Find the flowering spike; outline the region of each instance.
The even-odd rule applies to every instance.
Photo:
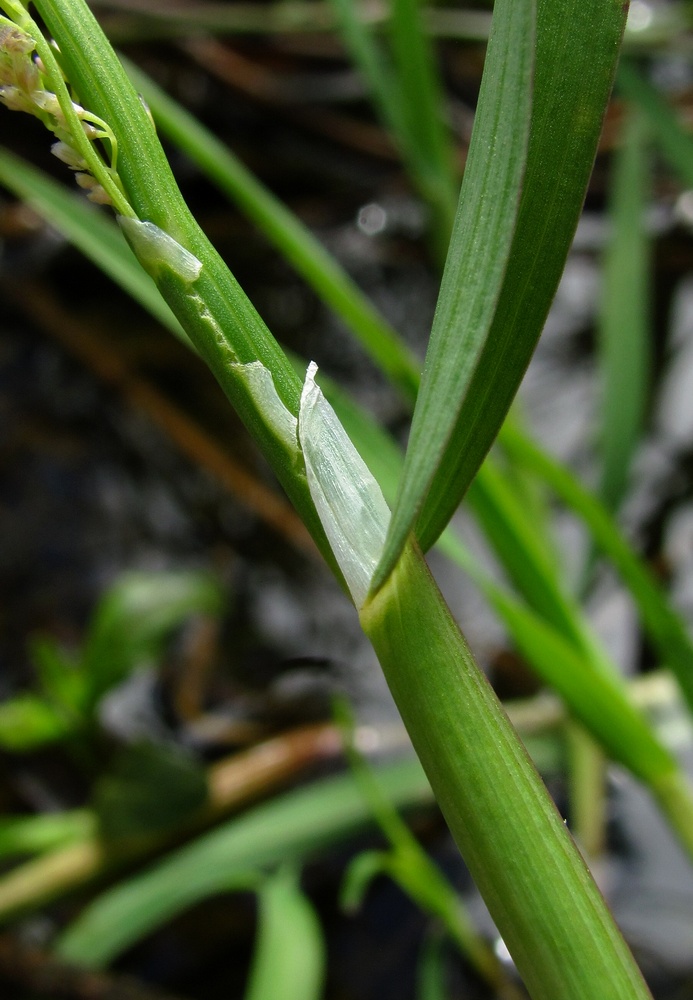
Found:
[[[79,172],[76,176],[78,185],[87,191],[89,199],[100,204],[111,204],[112,200],[101,182],[89,173],[89,165],[84,155],[74,148],[75,140],[73,132],[74,116],[70,122],[55,90],[55,71],[52,77],[42,60],[36,55],[37,41],[25,28],[0,15],[0,102],[10,110],[27,112],[38,118],[58,139],[51,151],[72,169]],[[90,143],[96,140],[106,140],[111,166],[103,166],[120,187],[116,172],[117,142],[111,129],[105,122],[73,101],[72,110]]]

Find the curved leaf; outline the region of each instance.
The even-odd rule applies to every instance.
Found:
[[[501,0],[496,7],[477,112],[457,214],[437,306],[421,387],[417,400],[402,480],[382,560],[373,582],[374,590],[384,581],[399,556],[436,474],[443,468],[456,421],[478,359],[489,336],[510,253],[519,207],[528,147],[534,63],[535,0],[512,3]]]
[[[551,0],[540,0],[537,7],[536,63],[529,144],[519,215],[512,232],[512,246],[503,267],[495,270],[495,281],[502,277],[502,287],[496,290],[492,320],[484,331],[467,325],[471,307],[458,311],[458,301],[469,296],[474,284],[466,285],[467,272],[488,267],[488,245],[494,235],[490,227],[479,235],[485,241],[472,260],[458,262],[456,280],[444,279],[410,443],[406,470],[391,527],[391,536],[374,581],[374,590],[385,580],[413,529],[424,551],[431,547],[458,505],[499,428],[521,380],[555,294],[582,205],[615,68],[626,9],[618,0],[570,0],[559,5]],[[451,249],[452,261],[462,245],[459,215]],[[522,99],[516,91],[509,117]],[[478,187],[465,180],[465,187],[478,196]],[[484,112],[487,99],[483,94],[478,113]],[[506,60],[501,58],[497,72],[502,74]],[[463,350],[449,345],[463,341]],[[501,13],[501,4],[497,4],[494,19]]]

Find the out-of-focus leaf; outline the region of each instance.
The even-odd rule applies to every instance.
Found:
[[[261,885],[259,892],[259,930],[245,1000],[311,1000],[320,1000],[325,974],[326,955],[322,932],[316,913],[299,886],[296,872],[286,865]]]
[[[625,58],[620,63],[617,76],[617,91],[636,105],[642,114],[646,117],[651,135],[661,151],[687,187],[693,187],[693,137],[685,130],[674,111],[657,90],[636,68],[632,60]]]
[[[139,265],[116,224],[81,195],[70,191],[7,150],[0,148],[0,183],[26,202],[172,332],[189,345],[188,339],[152,280]]]
[[[70,733],[72,727],[70,718],[47,700],[33,694],[23,694],[0,703],[0,746],[8,750],[18,752],[31,750],[60,740]]]
[[[354,913],[359,910],[371,883],[378,876],[384,874],[390,875],[389,866],[390,854],[383,851],[361,851],[350,863],[343,878],[340,890],[340,906],[348,913]]]
[[[61,813],[47,813],[33,816],[12,816],[0,818],[0,858],[16,855],[29,855],[41,853],[59,848],[93,835],[95,831],[95,819],[93,813],[88,810],[73,810]]]
[[[432,218],[432,242],[437,258],[444,262],[455,212],[457,189],[452,148],[441,114],[444,105],[443,94],[429,39],[425,31],[417,0],[396,0],[391,9],[390,24],[391,51],[387,52],[353,0],[331,0],[345,46],[364,79],[377,112],[398,147],[411,180],[430,210]]]
[[[120,752],[108,772],[100,776],[95,787],[94,803],[103,836],[112,841],[134,839],[162,832],[189,819],[203,806],[207,799],[207,783],[204,768],[187,752],[175,746],[142,743],[128,746]]]
[[[501,589],[489,584],[486,588],[486,594],[506,626],[515,644],[537,673],[563,697],[571,712],[593,734],[614,760],[621,762],[641,780],[652,788],[666,775],[676,772],[677,764],[644,717],[631,703],[624,683],[617,677],[596,671],[562,635]]]
[[[59,952],[67,960],[88,966],[105,965],[128,947],[174,915],[204,898],[227,890],[231,880],[247,876],[249,870],[300,860],[315,854],[328,845],[350,836],[370,823],[370,811],[351,775],[322,779],[310,786],[277,798],[219,827],[169,856],[147,871],[119,884],[92,903],[68,929],[59,943]],[[381,783],[394,804],[399,807],[409,807],[432,802],[432,793],[418,761],[413,759],[378,768]]]
[[[580,614],[576,606],[562,585],[560,575],[556,566],[547,554],[543,539],[522,505],[499,463],[491,457],[485,463],[470,488],[466,500],[509,579],[532,607],[556,627],[570,636],[579,644],[583,643],[584,633],[579,624]]]
[[[93,617],[83,650],[82,666],[89,679],[91,700],[95,701],[112,686],[122,680],[131,670],[155,657],[172,631],[194,614],[218,615],[222,609],[223,597],[218,583],[207,574],[196,572],[179,572],[157,573],[133,572],[120,577],[101,601]]]
[[[446,102],[431,43],[424,28],[421,0],[394,0],[391,8],[390,35],[398,85],[395,92],[401,108],[401,121],[406,133],[400,142],[409,153],[409,166],[414,181],[430,209],[432,217],[431,245],[442,266],[445,261],[455,216],[459,185],[454,163],[454,154],[448,126],[443,116]]]
[[[693,645],[684,622],[674,609],[652,572],[636,553],[621,532],[615,520],[601,502],[581,484],[569,469],[561,465],[540,449],[516,428],[506,424],[501,435],[502,445],[530,470],[543,479],[556,493],[586,524],[598,549],[606,555],[632,594],[649,637],[656,647],[663,664],[671,668],[689,705],[693,711]]]
[[[391,60],[382,47],[370,27],[359,14],[358,6],[351,0],[330,0],[344,44],[353,63],[358,67],[369,90],[371,98],[381,119],[386,125],[396,141],[408,141],[408,132],[403,115],[403,107],[397,89],[398,83]]]
[[[429,934],[423,943],[419,959],[417,975],[417,989],[416,1000],[450,1000],[450,996],[446,982],[446,971],[444,943],[440,934]]]
[[[599,327],[599,356],[602,385],[601,423],[599,434],[602,465],[599,494],[610,509],[617,509],[626,491],[632,457],[641,433],[649,386],[650,336],[649,307],[649,247],[644,218],[647,184],[647,141],[649,130],[644,115],[635,110],[627,116],[622,145],[615,158],[609,212],[612,229],[604,260],[602,300]]]

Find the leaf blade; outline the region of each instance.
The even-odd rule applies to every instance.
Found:
[[[627,489],[631,462],[642,428],[649,387],[650,338],[649,241],[643,224],[648,182],[647,147],[648,129],[644,116],[634,108],[627,117],[622,146],[616,156],[610,202],[610,212],[613,228],[604,259],[604,287],[599,326],[599,355],[602,380],[602,395],[600,439],[601,467],[600,495],[611,511],[617,509]]]
[[[537,11],[536,71],[531,131],[524,188],[513,245],[493,320],[454,422],[447,416],[446,441],[442,448],[438,434],[436,462],[426,464],[427,478],[409,493],[408,508],[396,525],[372,589],[384,580],[414,523],[412,513],[417,509],[416,534],[423,549],[428,550],[447,523],[473,477],[500,426],[521,379],[555,293],[581,209],[613,77],[625,13],[621,3],[571,0],[561,5],[539,0]],[[449,409],[456,403],[444,398]]]
[[[165,326],[187,345],[192,345],[151,279],[141,268],[118,228],[83,197],[70,191],[4,148],[0,148],[0,183],[22,199],[80,250]]]
[[[273,1000],[280,995],[286,1000],[319,1000],[325,976],[326,950],[319,921],[314,909],[299,887],[296,873],[286,866],[267,879],[259,890],[259,930],[249,981],[244,1000]]]
[[[509,257],[518,210],[528,148],[534,48],[534,0],[497,4],[472,139],[455,224],[435,315],[423,378],[416,406],[401,485],[381,563],[373,582],[374,590],[386,579],[402,550],[449,445],[461,403],[473,377],[475,363],[488,336]],[[487,169],[487,161],[494,160],[495,170]]]

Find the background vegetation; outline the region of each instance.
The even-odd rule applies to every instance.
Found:
[[[0,712],[8,816],[1,831],[9,871],[0,884],[0,908],[14,928],[45,936],[70,963],[104,965],[148,934],[149,950],[130,952],[129,968],[183,995],[386,996],[388,987],[357,953],[353,919],[337,915],[338,885],[347,911],[382,900],[412,921],[387,879],[412,900],[426,929],[411,966],[406,923],[395,921],[399,996],[521,995],[486,924],[479,928],[392,808],[430,804],[430,791],[416,763],[377,763],[378,781],[353,749],[350,771],[271,798],[275,790],[341,756],[342,744],[373,750],[402,739],[360,641],[347,626],[349,607],[313,566],[312,544],[190,354],[164,340],[54,234],[72,243],[175,333],[181,330],[109,221],[15,155],[45,162],[43,130],[6,113],[13,150],[0,158],[1,180],[37,214],[7,204],[5,292],[14,327],[23,315],[61,347],[20,339],[8,323],[6,406],[13,417],[8,478],[7,697]],[[685,383],[686,195],[693,148],[675,104],[685,104],[688,68],[684,8],[634,5],[618,82],[569,276],[603,264],[599,298],[584,279],[576,296],[600,305],[567,310],[569,284],[560,295],[554,334],[558,359],[541,403],[528,391],[529,420],[517,410],[466,497],[494,565],[463,517],[456,533],[439,544],[471,578],[506,630],[474,628],[458,575],[446,587],[502,692],[530,698],[509,706],[595,869],[617,854],[615,835],[644,852],[614,802],[606,754],[644,783],[688,852],[693,838],[688,791],[670,750],[680,748],[693,689],[685,604],[666,595],[673,582],[685,597],[685,527],[687,493]],[[166,140],[192,207],[275,333],[350,388],[360,405],[323,385],[387,496],[394,497],[403,436],[450,233],[489,22],[487,9],[423,11],[400,4],[388,31],[339,5],[181,9],[174,18],[139,8],[100,11],[110,35],[189,107],[171,102],[142,71],[128,65]],[[79,997],[84,975],[52,962],[13,932],[6,939],[6,976]],[[616,653],[595,633],[594,607],[625,593],[633,610]],[[194,912],[205,927],[225,916],[204,947],[170,919],[203,899],[231,892],[241,895]],[[439,821],[428,811],[419,830],[438,854],[447,850]],[[680,956],[659,978],[646,968],[661,995],[688,973]],[[348,865],[342,845],[371,822],[384,837],[352,849]],[[330,695],[344,690],[358,709],[355,729],[343,707],[334,723]],[[660,729],[633,707],[632,690],[667,715]],[[579,469],[579,479],[528,436],[527,424]],[[183,938],[186,960],[152,959]],[[543,405],[564,428],[561,438],[536,417]],[[260,796],[267,801],[225,824],[221,818]],[[566,392],[584,377],[587,400],[578,407]],[[431,542],[451,510],[418,529]],[[16,469],[28,452],[35,467],[31,487]],[[64,493],[68,500],[47,519],[47,496]],[[231,197],[251,222],[225,208],[217,187]],[[25,917],[50,902],[49,924]],[[63,462],[54,434],[64,410]],[[252,962],[249,953],[255,898],[258,922]],[[104,978],[102,988],[148,990]],[[563,702],[535,693],[542,683],[557,691]],[[107,879],[115,888],[84,909]],[[472,203],[484,206],[495,197],[478,190]],[[451,881],[460,889],[465,877],[455,863]],[[164,857],[138,877],[142,861]],[[648,683],[622,679],[646,670]],[[435,37],[435,65],[424,41]]]

